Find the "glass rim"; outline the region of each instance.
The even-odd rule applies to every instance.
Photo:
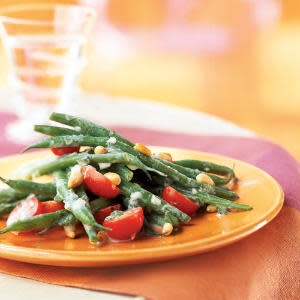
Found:
[[[95,19],[96,17],[96,12],[94,8],[87,6],[82,5],[62,4],[36,4],[30,3],[32,4],[20,4],[8,6],[0,9],[0,21],[3,22],[3,21],[9,23],[14,24],[35,25],[46,26],[53,25],[54,22],[50,21],[44,21],[25,19],[5,16],[1,15],[6,12],[11,12],[24,9],[25,10],[30,8],[32,10],[48,10],[57,8],[61,7],[62,8],[73,8],[77,9],[81,11],[84,9],[85,10],[89,13],[91,14],[91,18]],[[68,22],[69,21],[64,21],[60,22],[56,22],[55,24],[64,24]]]

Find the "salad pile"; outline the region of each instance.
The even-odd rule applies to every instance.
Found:
[[[250,206],[235,202],[240,197],[229,188],[236,179],[233,169],[205,161],[191,160],[174,161],[170,153],[161,153],[153,154],[149,148],[139,143],[135,144],[113,131],[85,119],[61,113],[52,113],[49,119],[68,126],[60,127],[44,125],[35,125],[34,130],[49,136],[28,147],[24,151],[36,148],[50,148],[54,155],[43,159],[31,161],[16,171],[16,179],[0,179],[10,187],[0,191],[0,216],[8,215],[6,227],[0,233],[12,232],[18,235],[29,234],[42,234],[58,226],[63,227],[67,236],[71,238],[76,238],[76,229],[81,223],[92,244],[102,245],[110,238],[117,241],[133,240],[141,232],[145,234],[165,236],[172,234],[185,224],[198,212],[216,212],[227,215],[228,210],[251,210]],[[39,183],[34,181],[38,176],[48,175],[54,178],[52,183]]]

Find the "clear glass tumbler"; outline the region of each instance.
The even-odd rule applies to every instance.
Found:
[[[15,110],[19,117],[18,121],[9,125],[6,129],[8,137],[21,142],[25,142],[33,139],[33,123],[45,122],[51,111],[68,111],[72,104],[70,99],[75,88],[75,81],[85,63],[83,55],[83,47],[86,43],[88,34],[94,22],[96,14],[93,8],[83,6],[71,5],[35,4],[9,6],[0,10],[0,30],[11,66],[9,77],[9,82],[16,95],[11,99],[15,102]]]

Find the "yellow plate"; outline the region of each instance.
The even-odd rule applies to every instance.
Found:
[[[163,151],[172,153],[174,159],[191,159],[206,160],[231,167],[234,165],[239,181],[236,191],[240,196],[238,202],[251,205],[254,210],[243,212],[231,212],[225,216],[219,216],[215,213],[201,214],[191,220],[191,224],[182,227],[181,231],[174,235],[166,237],[140,237],[132,242],[120,243],[110,243],[101,248],[97,248],[89,244],[87,237],[83,234],[74,240],[66,238],[62,229],[56,229],[42,236],[16,236],[10,232],[0,236],[0,257],[20,261],[39,264],[63,266],[108,266],[143,263],[166,260],[207,252],[239,240],[258,230],[272,220],[279,212],[283,204],[283,192],[278,183],[269,175],[263,171],[249,164],[229,158],[206,153],[159,147],[152,147],[153,152]],[[29,154],[7,157],[0,160],[0,175],[9,178],[22,162],[47,156],[49,152],[43,151]],[[0,228],[5,227],[5,221],[1,220]]]

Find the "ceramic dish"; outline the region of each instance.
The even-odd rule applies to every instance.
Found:
[[[239,183],[235,190],[240,196],[238,202],[248,204],[254,208],[250,211],[232,212],[225,216],[220,216],[216,213],[210,213],[200,214],[193,218],[189,225],[183,226],[179,232],[173,235],[165,237],[142,236],[132,242],[120,243],[110,243],[100,248],[95,247],[90,244],[87,237],[82,235],[75,239],[70,239],[65,237],[63,230],[55,229],[42,236],[16,236],[10,232],[0,236],[0,257],[20,261],[39,264],[62,266],[87,266],[91,267],[102,266],[110,266],[153,262],[172,259],[211,251],[237,241],[253,233],[271,221],[279,212],[283,204],[283,193],[279,184],[269,175],[263,171],[249,164],[229,158],[211,154],[179,149],[156,147],[150,147],[155,152],[170,152],[174,159],[191,159],[206,160],[231,167],[235,164],[235,173],[239,179]],[[23,162],[51,155],[48,151],[27,154],[7,157],[0,160],[0,176],[11,177],[13,173]],[[0,228],[5,227],[5,220],[0,220]]]

